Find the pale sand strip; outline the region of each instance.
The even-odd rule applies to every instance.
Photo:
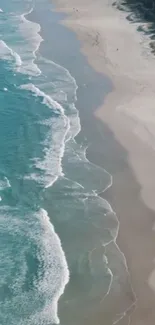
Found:
[[[129,23],[125,18],[125,14],[115,9],[110,2],[106,4],[106,0],[54,0],[60,10],[69,14],[64,23],[76,32],[79,38],[82,42],[82,51],[87,57],[89,62],[94,68],[98,72],[106,73],[112,80],[115,88],[112,93],[107,96],[103,106],[97,110],[96,116],[106,122],[113,131],[116,138],[127,151],[130,165],[140,185],[139,191],[141,199],[135,190],[135,201],[134,198],[134,190],[132,182],[128,174],[124,171],[119,175],[114,176],[114,184],[112,188],[115,197],[114,204],[117,213],[120,220],[120,227],[119,242],[123,251],[127,258],[129,268],[131,273],[132,281],[138,300],[137,309],[133,315],[131,322],[132,325],[151,325],[155,324],[155,295],[152,289],[149,288],[148,279],[151,286],[155,288],[155,276],[152,272],[153,266],[153,260],[155,256],[155,235],[152,229],[154,222],[154,213],[150,214],[146,208],[142,209],[141,198],[145,204],[154,211],[155,209],[155,201],[154,197],[155,189],[155,82],[155,58],[150,54],[147,39],[136,31],[136,26]],[[131,211],[126,211],[131,205]],[[124,205],[119,204],[123,199]]]

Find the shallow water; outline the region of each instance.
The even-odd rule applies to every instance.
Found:
[[[40,36],[41,26],[37,23],[28,20],[27,14],[34,11],[37,5],[42,11],[46,4],[50,10],[50,4],[45,1],[15,1],[2,1],[0,16],[0,103],[1,116],[0,123],[0,150],[1,154],[0,165],[0,243],[1,247],[0,270],[0,321],[2,325],[52,324],[59,323],[58,306],[58,300],[64,292],[67,282],[67,297],[62,304],[61,312],[67,303],[68,317],[60,320],[62,324],[72,323],[75,316],[74,312],[82,314],[76,318],[75,323],[83,322],[86,313],[90,312],[91,306],[107,296],[112,285],[113,273],[106,255],[106,247],[110,242],[114,243],[118,232],[118,221],[108,202],[99,197],[99,193],[111,185],[112,177],[107,171],[89,162],[86,157],[87,140],[84,146],[76,143],[75,138],[81,129],[79,114],[76,108],[76,94],[78,85],[68,70],[43,56],[39,50],[43,38]],[[127,271],[125,261],[119,250],[114,244],[117,254],[111,258],[121,260],[123,273]],[[114,315],[114,319],[121,316]],[[70,318],[71,310],[73,314]]]

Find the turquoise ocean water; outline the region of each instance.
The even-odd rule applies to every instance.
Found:
[[[103,248],[117,237],[118,221],[109,204],[96,194],[106,189],[111,183],[111,176],[104,170],[90,163],[86,157],[86,148],[77,144],[74,138],[80,131],[80,121],[76,105],[76,95],[77,85],[75,80],[65,68],[41,56],[39,49],[40,45],[43,40],[40,34],[41,26],[27,19],[27,14],[33,11],[36,5],[45,6],[47,1],[36,1],[29,0],[7,1],[1,0],[0,21],[0,248],[0,325],[45,325],[56,324],[60,322],[58,312],[58,300],[65,291],[66,285],[71,281],[72,285],[69,294],[72,310],[77,309],[77,304],[82,307],[86,300],[92,301],[97,296],[102,298],[108,294],[113,277]],[[61,319],[62,324],[67,324]]]

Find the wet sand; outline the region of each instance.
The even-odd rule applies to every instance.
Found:
[[[102,166],[101,158],[105,157],[104,166],[113,176],[113,185],[103,196],[109,201],[116,212],[120,222],[120,228],[117,242],[126,257],[131,277],[132,285],[137,297],[136,309],[130,319],[132,325],[142,325],[146,324],[153,325],[155,320],[155,311],[154,307],[155,295],[153,288],[155,282],[153,273],[155,252],[155,237],[152,229],[155,221],[155,202],[154,198],[155,188],[155,153],[154,149],[155,137],[154,97],[155,91],[155,78],[154,74],[155,60],[149,51],[147,40],[137,33],[135,26],[130,24],[125,17],[125,13],[120,12],[109,4],[100,0],[96,1],[89,0],[55,0],[58,10],[69,14],[63,23],[76,32],[82,45],[81,51],[87,58],[92,67],[99,73],[107,74],[113,82],[114,89],[106,98],[103,104],[96,108],[96,117],[108,125],[116,139],[124,149],[125,155],[116,148],[104,146],[106,142],[104,133],[100,132],[101,127],[98,121],[98,127],[100,135],[100,141],[103,140],[103,149],[96,142],[96,148],[92,147],[88,150],[89,158]],[[120,324],[126,324],[129,320],[124,318]],[[100,313],[100,318],[104,317],[104,313]],[[110,157],[114,160],[110,164]]]

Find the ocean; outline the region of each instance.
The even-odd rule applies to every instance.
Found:
[[[128,274],[125,258],[119,250],[115,241],[118,233],[119,222],[109,203],[98,195],[112,185],[112,175],[104,169],[90,162],[86,154],[89,140],[82,135],[80,143],[75,139],[81,130],[81,123],[76,105],[78,88],[77,82],[66,67],[62,66],[43,55],[40,46],[47,47],[46,40],[42,37],[40,24],[29,20],[29,14],[37,15],[37,9],[41,13],[46,6],[47,13],[52,16],[52,4],[46,0],[35,1],[31,0],[6,1],[2,0],[0,14],[0,188],[0,325],[29,325],[74,324],[82,324],[91,311],[94,304],[104,300],[111,290],[112,285],[118,289],[117,279],[119,274]],[[110,243],[113,248],[108,255],[115,260],[120,261],[114,275],[106,250]],[[124,309],[121,313],[111,317],[116,320],[123,318]],[[59,314],[59,298],[62,303]]]

